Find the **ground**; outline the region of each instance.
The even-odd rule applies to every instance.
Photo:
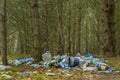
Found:
[[[72,70],[71,69],[68,73],[68,70],[51,67],[47,68],[33,68],[30,66],[26,65],[22,65],[18,67],[14,67],[14,66],[9,70],[4,71],[0,71],[1,72],[8,72],[9,75],[13,77],[13,79],[11,80],[120,80],[120,73],[103,74],[96,72],[85,72],[80,69]],[[112,58],[103,57],[106,58],[108,60],[108,64],[114,67],[116,68],[114,69],[119,69],[120,71],[120,56],[116,57],[110,57]],[[36,72],[38,73],[24,74],[25,75],[21,74],[17,74],[17,72],[28,72],[28,71],[32,72]],[[46,75],[47,72],[52,73],[54,73],[54,75]],[[10,56],[10,58],[15,58],[15,56]],[[2,78],[1,76],[0,80],[4,80],[3,76]],[[102,57],[104,56],[99,56]]]

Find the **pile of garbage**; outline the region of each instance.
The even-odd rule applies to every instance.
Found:
[[[105,63],[107,62],[108,62],[108,61],[102,58],[98,58],[98,57],[91,55],[93,54],[88,53],[83,56],[80,55],[80,53],[77,53],[75,57],[74,55],[74,57],[65,55],[61,56],[60,55],[56,56],[55,55],[52,59],[50,52],[48,50],[46,53],[42,55],[43,59],[43,61],[40,61],[39,64],[40,66],[45,67],[49,67],[53,66],[58,68],[73,69],[80,68],[84,71],[98,71],[100,73],[109,73],[116,72],[120,72],[120,71],[117,71],[112,67]]]
[[[30,65],[32,65],[30,66],[34,68],[45,67],[43,68],[48,67],[53,67],[51,66],[58,68],[63,68],[68,70],[81,68],[83,71],[98,71],[100,73],[107,73],[118,72],[116,73],[120,72],[120,71],[117,71],[112,67],[105,63],[109,62],[108,61],[102,58],[99,58],[89,53],[88,53],[83,56],[82,57],[80,53],[75,54],[77,55],[73,57],[73,56],[64,55],[60,56],[61,55],[53,56],[52,58],[50,51],[45,52],[47,53],[42,54],[42,57],[43,61],[41,61],[37,64],[34,64],[34,59],[32,58],[17,58],[14,63],[15,66],[19,66],[23,64]]]

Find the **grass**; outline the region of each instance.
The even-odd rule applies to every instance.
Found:
[[[112,66],[116,69],[120,70],[120,57],[112,57],[114,58],[109,58],[108,60],[108,64]]]
[[[30,55],[26,54],[14,53],[15,54],[10,54],[8,55],[8,59],[13,59],[17,58],[30,57]]]

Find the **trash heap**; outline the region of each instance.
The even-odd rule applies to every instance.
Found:
[[[83,71],[98,71],[100,73],[110,73],[115,72],[120,73],[120,69],[119,71],[117,71],[112,67],[105,63],[107,62],[108,62],[108,61],[102,58],[99,58],[89,53],[88,53],[83,56],[80,55],[80,53],[77,53],[76,56],[73,57],[73,56],[64,55],[60,56],[61,55],[54,56],[52,57],[50,52],[48,50],[46,53],[42,54],[42,57],[43,61],[41,61],[37,64],[34,64],[34,59],[32,58],[17,58],[14,63],[15,66],[19,66],[23,64],[29,65],[34,68],[44,67],[43,68],[49,67],[53,67],[51,66],[58,68],[63,68],[68,70],[81,68]]]
[[[55,55],[52,59],[50,52],[46,52],[46,53],[42,55],[43,59],[43,61],[40,61],[39,64],[41,67],[49,67],[53,66],[58,68],[73,69],[80,68],[84,71],[98,71],[100,73],[109,73],[116,72],[120,72],[120,71],[117,71],[112,67],[106,64],[107,60],[103,59],[104,58],[99,58],[95,56],[91,55],[93,54],[88,53],[83,56],[80,55],[80,53],[77,53],[75,57],[74,55],[74,57],[65,55],[61,56],[60,55],[56,56]]]

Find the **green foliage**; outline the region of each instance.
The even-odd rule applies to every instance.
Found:
[[[19,68],[18,67],[14,67],[14,69],[13,67],[11,71],[14,72],[18,72],[19,70]]]
[[[41,80],[44,79],[44,76],[41,74],[37,74],[36,76],[35,74],[35,79],[37,80]]]
[[[103,52],[103,50],[102,48],[104,44],[104,35],[103,28],[104,30],[101,20],[102,13],[101,15],[102,6],[102,2],[101,0],[60,0],[62,1],[62,8],[61,6],[62,12],[62,22],[64,39],[65,47],[65,53],[69,52],[67,50],[69,43],[68,44],[69,22],[69,11],[71,11],[70,23],[71,27],[70,35],[71,49],[72,53],[77,52],[77,43],[78,35],[77,37],[78,31],[78,27],[81,26],[81,33],[80,37],[81,39],[80,44],[82,54],[83,53],[89,52],[98,54]],[[7,23],[8,29],[8,53],[21,53],[34,54],[33,48],[34,50],[33,41],[34,37],[33,30],[34,28],[32,20],[32,13],[31,0],[8,0],[7,3],[7,9],[8,25]],[[38,0],[39,8],[39,16],[40,30],[39,28],[40,36],[40,41],[42,49],[41,53],[43,53],[44,50],[46,50],[47,40],[48,42],[49,48],[52,53],[57,53],[58,49],[59,38],[58,33],[58,22],[56,8],[56,1],[54,0],[46,0],[47,4],[45,5],[45,0]],[[114,4],[116,4],[116,10],[115,19],[116,29],[115,27],[116,33],[116,42],[117,40],[116,47],[117,47],[116,51],[119,55],[120,51],[118,48],[120,43],[119,38],[120,40],[120,27],[119,29],[120,21],[120,4],[119,2]],[[79,15],[80,14],[80,26],[78,22],[78,21]],[[47,15],[45,15],[45,7],[47,8]],[[0,15],[2,12],[2,7],[0,6]],[[1,6],[2,4],[2,0],[0,0],[0,4]],[[69,3],[71,3],[71,8],[70,10]],[[1,23],[1,15],[0,17],[0,25]],[[80,5],[80,11],[79,13],[79,4]],[[97,36],[98,33],[99,39]],[[46,19],[47,17],[47,21],[46,23]],[[79,1],[80,1],[80,4],[79,3]],[[47,24],[47,28],[46,26]]]

